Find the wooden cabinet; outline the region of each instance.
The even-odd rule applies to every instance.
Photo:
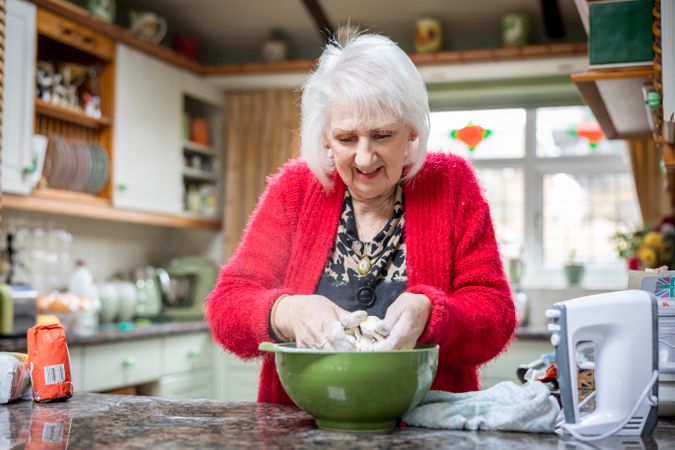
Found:
[[[41,25],[40,30],[41,34],[62,43],[93,55],[104,60],[110,60],[114,52],[115,43],[107,37],[87,27],[82,26],[74,22],[45,10],[41,8],[38,12],[38,20]]]
[[[4,116],[2,122],[2,170],[1,185],[4,192],[28,194],[31,188],[26,178],[26,172],[32,163],[33,105],[33,85],[36,57],[36,9],[34,5],[22,0],[8,0],[6,16],[6,36],[4,60]]]
[[[145,385],[144,393],[164,397],[214,399],[217,387],[224,380],[217,381],[214,366],[214,354],[210,334],[206,332],[196,332],[164,337],[155,337],[122,342],[80,346],[71,346],[70,351],[72,380],[76,391],[98,392],[138,385]],[[246,383],[246,391],[251,389],[247,386],[253,381],[257,390],[257,373]],[[240,394],[234,398],[243,398]],[[249,398],[250,394],[243,396]]]
[[[182,73],[169,65],[119,43],[117,47],[116,70],[116,86],[114,146],[113,204],[117,207],[136,209],[146,211],[176,214],[182,212],[182,154],[181,150],[182,110]]]
[[[222,145],[221,135],[222,123],[220,109],[224,101],[224,96],[220,90],[199,77],[193,75],[124,45],[119,44],[117,54],[116,99],[113,203],[117,207],[131,208],[145,211],[178,214],[184,211],[185,178],[199,185],[209,182],[218,187],[219,167],[207,172],[192,167],[186,168],[184,150],[186,138],[184,131],[184,113],[191,113],[195,103],[200,103],[203,108],[197,108],[199,117],[208,117],[211,141],[206,153],[200,149],[194,150],[190,147],[190,157],[196,154],[199,160],[208,162],[210,167],[215,163],[219,164],[218,154]],[[196,169],[195,174],[185,169]],[[207,179],[198,179],[204,176],[211,177]],[[204,217],[214,218],[213,214]]]
[[[210,399],[214,398],[214,378],[211,337],[209,333],[193,333],[164,338],[162,354],[162,375],[153,389],[151,394],[163,397],[182,398],[195,398]]]
[[[189,370],[199,369],[208,367],[212,365],[211,350],[211,342],[210,335],[205,333],[199,333],[195,334],[181,335],[165,338],[163,352],[163,372],[169,374]]]
[[[158,379],[161,375],[161,342],[158,338],[135,341],[83,347],[82,389],[86,391],[99,391],[150,382]]]
[[[159,397],[178,398],[205,399],[213,399],[213,372],[210,367],[205,369],[188,371],[170,375],[166,375],[160,378],[152,394]]]

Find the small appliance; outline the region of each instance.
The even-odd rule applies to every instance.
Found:
[[[603,439],[612,435],[650,435],[657,424],[658,364],[657,304],[653,294],[638,290],[626,290],[584,297],[557,303],[545,314],[550,320],[551,342],[555,348],[558,367],[558,379],[564,416],[563,430],[578,439],[587,441]],[[595,410],[585,415],[581,415],[578,388],[576,354],[579,346],[588,346],[590,342],[594,346]]]
[[[182,319],[186,320],[203,319],[204,315],[204,305],[207,296],[214,286],[217,274],[217,266],[207,258],[198,256],[173,257],[165,267],[170,279],[170,294],[164,298],[164,309],[167,315],[174,319]]]
[[[21,336],[25,337],[28,329],[36,324],[36,305],[37,293],[31,286],[0,284],[0,336],[11,337]]]
[[[152,320],[159,318],[163,305],[163,300],[167,298],[171,295],[170,288],[170,279],[168,274],[164,268],[155,268],[151,266],[147,266],[142,268],[137,269],[135,274],[136,294],[136,300],[135,313],[136,317]]]

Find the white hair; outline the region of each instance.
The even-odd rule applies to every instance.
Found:
[[[390,38],[373,34],[362,34],[348,37],[343,45],[335,41],[328,44],[320,58],[316,70],[310,75],[303,88],[301,106],[301,155],[324,188],[331,189],[335,167],[324,148],[330,117],[331,108],[336,101],[343,102],[354,111],[354,116],[362,120],[384,114],[390,115],[409,126],[415,131],[417,138],[409,144],[405,165],[404,180],[414,177],[423,165],[429,132],[429,108],[426,86],[415,66],[408,56]]]

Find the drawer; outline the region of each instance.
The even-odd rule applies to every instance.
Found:
[[[162,362],[163,374],[169,374],[211,366],[212,362],[211,353],[211,336],[207,333],[191,333],[164,338]]]
[[[85,52],[106,60],[113,60],[115,52],[115,46],[113,41],[105,36],[87,27],[81,25],[42,9],[38,9],[37,16],[37,21],[38,33],[60,42],[77,48]]]
[[[157,380],[161,375],[161,342],[158,338],[128,342],[89,346],[84,348],[84,376],[83,389],[87,391],[97,391],[142,383]]]
[[[69,347],[68,349],[70,361],[71,371],[71,377],[73,385],[74,391],[78,392],[83,389],[83,347]]]
[[[171,375],[167,375],[160,378],[156,390],[154,394],[162,397],[181,398],[194,398],[213,399],[213,381],[212,383],[213,374],[211,368],[197,370]]]

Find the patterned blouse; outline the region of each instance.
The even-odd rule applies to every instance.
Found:
[[[396,196],[392,217],[380,232],[369,242],[359,241],[353,209],[352,199],[348,189],[346,189],[335,243],[315,293],[329,298],[340,307],[348,311],[365,310],[370,314],[383,319],[387,309],[407,287],[406,256],[404,237],[404,205],[402,187],[397,185]]]

